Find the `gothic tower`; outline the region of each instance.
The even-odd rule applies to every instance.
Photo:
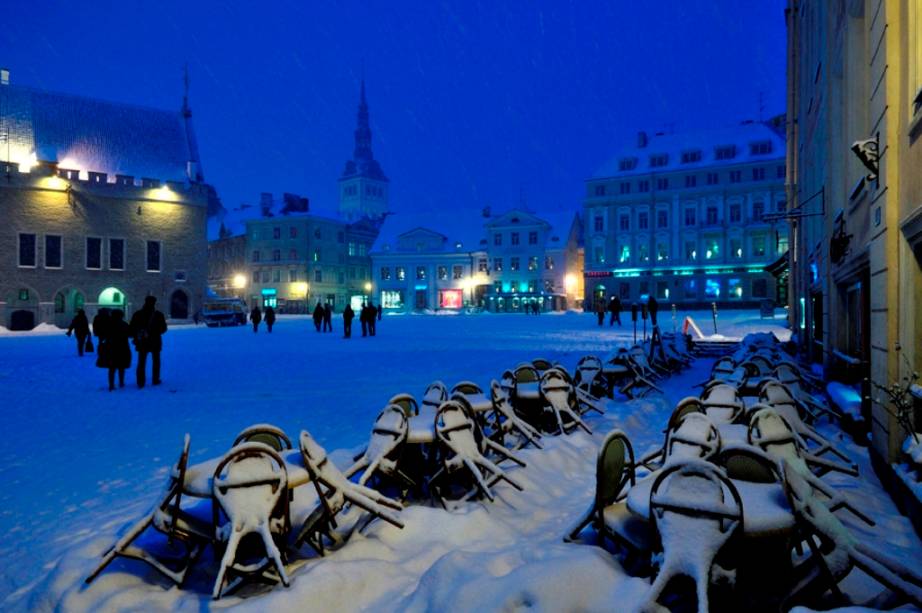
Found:
[[[342,217],[351,222],[366,218],[379,221],[388,211],[388,201],[389,180],[384,174],[379,164],[374,158],[371,145],[372,135],[369,123],[369,114],[366,100],[364,79],[362,79],[357,118],[357,126],[354,134],[355,144],[353,159],[347,161],[344,171],[339,180],[339,210]]]

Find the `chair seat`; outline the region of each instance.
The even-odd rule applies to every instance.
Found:
[[[184,508],[179,511],[176,518],[176,531],[180,534],[194,535],[209,541],[214,538],[215,530],[210,515],[210,505],[200,504],[188,508]],[[156,529],[164,533],[169,533],[172,527],[174,510],[169,506],[166,510],[156,509],[154,513],[153,522]],[[198,514],[205,514],[207,510],[208,520],[198,516]]]
[[[649,522],[629,511],[625,501],[606,506],[602,512],[605,529],[622,539],[639,551],[650,550],[652,539]]]

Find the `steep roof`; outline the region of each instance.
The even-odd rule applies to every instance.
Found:
[[[310,202],[306,211],[297,211],[287,210],[285,198],[291,194],[284,194],[281,198],[273,196],[271,204],[268,208],[268,215],[264,214],[261,204],[242,204],[236,207],[223,209],[208,219],[208,240],[215,240],[221,237],[220,232],[222,223],[228,236],[236,236],[246,234],[246,221],[261,219],[281,219],[300,217],[311,217],[327,219],[345,224],[346,222],[339,217],[334,210],[318,207],[314,202]]]
[[[725,166],[767,160],[776,161],[785,157],[785,142],[778,132],[764,123],[751,122],[728,128],[670,134],[658,134],[647,137],[646,145],[641,146],[642,136],[631,146],[626,146],[601,166],[590,178],[596,179],[698,169],[714,166]],[[734,145],[736,155],[729,159],[716,159],[717,148]],[[757,142],[771,142],[771,153],[753,154],[750,145]],[[700,160],[683,162],[682,153],[700,150]],[[665,165],[651,166],[651,156],[668,155]],[[621,169],[621,160],[636,159],[636,166],[631,169]]]
[[[405,251],[398,248],[399,236],[421,229],[438,234],[447,238],[439,252],[475,251],[486,248],[484,223],[487,219],[478,213],[459,212],[449,220],[431,212],[412,213],[396,212],[388,215],[385,219],[379,235],[372,249],[373,253],[397,253]],[[462,244],[460,249],[456,247],[458,243]]]
[[[30,160],[56,162],[63,168],[175,181],[187,181],[187,163],[193,161],[200,166],[189,120],[180,110],[162,110],[40,90],[9,84],[0,86],[0,132],[5,136],[9,131],[9,147],[0,145],[0,159],[20,163]]]

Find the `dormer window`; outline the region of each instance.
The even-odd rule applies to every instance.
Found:
[[[633,157],[628,158],[624,158],[619,161],[619,171],[631,171],[635,169],[637,165],[637,158]]]
[[[764,155],[772,153],[772,141],[760,141],[758,142],[750,143],[751,155]]]
[[[716,148],[715,152],[715,156],[716,160],[729,160],[735,158],[736,154],[736,147],[733,145],[728,145],[726,146],[721,146]]]
[[[656,167],[665,167],[668,163],[668,154],[658,154],[650,157],[650,166],[655,168]]]
[[[681,162],[684,164],[700,162],[702,157],[702,152],[699,150],[692,150],[690,151],[686,151],[682,153]]]

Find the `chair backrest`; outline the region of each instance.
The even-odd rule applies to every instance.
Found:
[[[717,373],[730,374],[735,370],[736,366],[734,360],[728,356],[717,360],[712,368],[712,375]]]
[[[774,367],[769,358],[761,354],[752,355],[749,361],[755,365],[758,370],[758,374],[763,376],[771,374],[774,369]]]
[[[538,382],[540,378],[536,369],[530,365],[524,364],[516,367],[513,373],[514,379],[516,383]]]
[[[683,417],[675,428],[668,433],[665,454],[667,459],[674,455],[678,449],[677,445],[682,445],[683,449],[690,447],[695,451],[697,458],[708,459],[714,456],[721,448],[720,434],[713,422],[705,414],[692,412]]]
[[[544,371],[550,369],[553,365],[549,360],[542,358],[537,358],[532,360],[531,365],[538,371]]]
[[[751,414],[748,435],[748,442],[775,457],[802,464],[802,451],[805,445],[789,422],[776,410],[772,408],[763,408]]]
[[[601,509],[615,502],[627,484],[633,485],[635,481],[634,456],[632,447],[629,440],[623,431],[617,429],[607,434],[600,448],[597,461],[596,482],[596,507]]]
[[[651,489],[650,506],[651,519],[656,523],[662,520],[666,513],[675,513],[686,516],[717,521],[721,532],[734,533],[743,526],[743,506],[739,492],[727,476],[716,466],[707,462],[693,460],[684,463],[670,465],[663,468],[657,476]]]
[[[459,443],[464,444],[468,441],[477,449],[464,449],[469,452],[479,450],[479,432],[475,422],[465,407],[456,400],[448,400],[439,407],[435,420],[436,434],[439,440],[445,444],[454,447]]]
[[[482,388],[478,385],[470,381],[461,381],[453,386],[450,392],[450,397],[457,393],[464,394],[482,394],[483,392]]]
[[[542,394],[554,392],[564,391],[568,393],[572,390],[572,386],[563,373],[555,369],[551,369],[543,373],[540,380],[540,390]]]
[[[756,483],[774,483],[781,482],[781,475],[777,460],[755,447],[736,444],[738,445],[729,445],[721,449],[715,461],[716,464],[723,467],[728,477],[732,479]]]
[[[583,369],[587,369],[602,370],[602,363],[601,359],[594,355],[587,355],[579,359],[577,366],[577,370]]]
[[[408,431],[408,419],[404,407],[394,404],[389,404],[379,414],[375,421],[372,432],[373,434],[383,434],[392,436],[398,441],[406,438]]]
[[[669,419],[667,426],[667,431],[671,431],[675,429],[683,418],[687,415],[693,413],[703,413],[703,410],[700,399],[692,396],[684,398],[678,402],[672,414]]]
[[[299,446],[303,462],[323,508],[326,514],[330,517],[341,510],[343,502],[341,497],[333,501],[332,491],[340,489],[346,479],[339,469],[329,461],[325,450],[306,430],[302,430],[299,439]],[[321,485],[326,485],[331,490],[330,494],[324,492]]]
[[[264,423],[260,424],[255,424],[250,426],[238,434],[233,444],[234,448],[241,443],[256,442],[264,444],[279,452],[285,449],[292,449],[292,442],[280,428],[271,424]]]
[[[448,392],[447,387],[442,381],[438,380],[431,383],[426,387],[422,400],[422,404],[425,406],[430,406],[436,409],[443,402],[448,399]]]
[[[546,370],[541,373],[542,376],[548,372],[555,372],[564,378],[565,381],[572,384],[573,380],[569,372],[561,365],[557,364]]]
[[[387,404],[388,406],[393,405],[400,407],[405,413],[408,418],[419,414],[419,406],[415,398],[411,394],[405,393],[401,393],[393,396],[388,400]]]
[[[258,442],[246,442],[233,447],[218,464],[214,471],[212,484],[214,496],[213,515],[214,525],[219,526],[218,506],[235,526],[243,522],[258,522],[278,518],[284,520],[285,532],[289,527],[287,484],[287,470],[284,461],[271,446]]]

